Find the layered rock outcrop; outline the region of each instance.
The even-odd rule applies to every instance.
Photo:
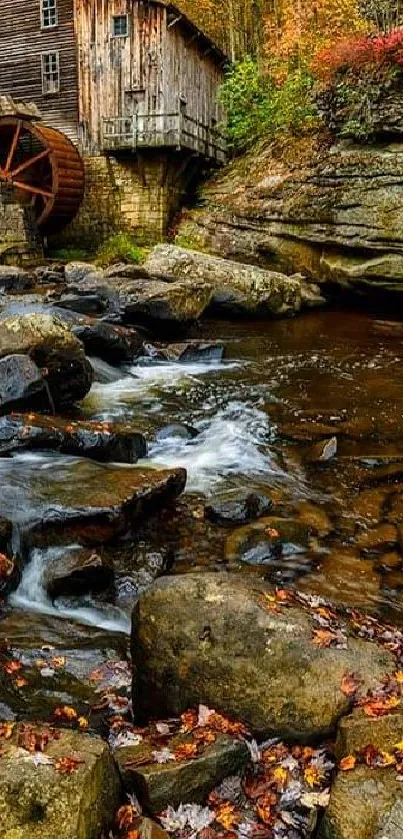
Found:
[[[372,289],[399,293],[403,288],[403,142],[358,145],[351,141],[343,141],[333,145],[325,138],[317,136],[290,140],[288,146],[265,145],[235,162],[203,190],[204,207],[192,212],[180,228],[178,241],[233,259],[254,263],[288,273],[299,272],[310,280],[365,291]]]

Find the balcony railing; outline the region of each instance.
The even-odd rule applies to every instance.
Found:
[[[183,113],[157,113],[145,115],[136,114],[130,117],[112,117],[104,118],[102,122],[102,147],[104,151],[133,150],[140,148],[153,148],[164,147],[191,150],[209,159],[224,163],[226,159],[226,148],[224,136],[216,126],[208,126]]]

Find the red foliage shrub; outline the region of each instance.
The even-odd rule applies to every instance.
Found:
[[[380,34],[376,36],[354,37],[340,41],[330,48],[324,50],[317,55],[312,69],[318,77],[324,80],[329,80],[339,72],[345,70],[356,70],[398,66],[403,67],[403,29],[399,28],[388,34]]]

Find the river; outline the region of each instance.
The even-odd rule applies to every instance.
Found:
[[[80,409],[81,417],[112,421],[126,420],[148,437],[148,464],[187,467],[187,490],[175,509],[143,525],[136,542],[110,548],[116,572],[116,587],[102,596],[51,601],[44,589],[43,576],[47,563],[78,547],[72,544],[32,550],[18,588],[4,606],[0,624],[6,649],[21,660],[28,672],[35,669],[37,660],[56,650],[67,658],[68,681],[37,684],[30,698],[0,681],[0,700],[17,712],[36,713],[48,697],[89,699],[80,694],[81,678],[103,661],[126,656],[131,607],[138,592],[149,584],[166,559],[170,570],[178,573],[205,568],[263,575],[279,586],[289,585],[402,623],[403,613],[403,325],[393,320],[357,312],[324,311],[308,313],[296,319],[259,323],[204,323],[196,337],[223,342],[226,353],[221,361],[214,357],[188,362],[159,362],[147,357],[132,367],[117,369],[93,358],[96,381]],[[0,512],[16,521],[15,540],[28,519],[39,516],[49,502],[63,504],[63,494],[70,483],[79,482],[84,493],[86,477],[95,467],[76,458],[36,453],[0,459],[2,487]],[[269,497],[273,508],[261,525],[221,527],[204,516],[204,506],[234,499],[246,490]],[[315,442],[337,436],[337,455],[326,462],[316,462],[313,447]],[[281,553],[271,548],[278,532],[283,542]],[[195,429],[191,437],[178,423]],[[167,433],[160,430],[170,423],[177,424]]]

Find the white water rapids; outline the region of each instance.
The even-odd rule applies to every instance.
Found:
[[[191,423],[199,433],[191,440],[174,434],[158,440],[149,432],[149,451],[143,465],[184,466],[188,472],[187,490],[207,494],[220,490],[229,476],[240,476],[242,486],[246,477],[266,479],[275,477],[280,480],[288,479],[270,450],[272,435],[267,414],[258,406],[232,396],[225,402],[225,382],[217,389],[221,377],[236,372],[242,365],[237,362],[203,361],[199,363],[144,362],[127,370],[120,370],[93,358],[96,380],[83,406],[86,416],[104,420],[131,422],[135,428],[137,418],[151,418],[155,430],[171,421]],[[10,459],[0,459],[0,472],[3,488],[0,510],[22,524],[40,513],[44,503],[42,486],[47,490],[50,483],[65,482],[68,471],[80,460],[47,453],[19,454]],[[66,618],[112,631],[129,632],[129,617],[113,605],[95,603],[89,599],[73,605],[50,600],[43,585],[44,568],[48,564],[76,546],[69,546],[33,550],[19,586],[10,599],[12,606]],[[48,490],[49,503],[53,498]]]

